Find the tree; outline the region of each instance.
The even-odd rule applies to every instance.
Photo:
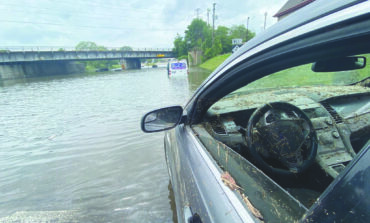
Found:
[[[133,48],[129,46],[123,46],[119,48],[121,49],[119,50],[124,51],[133,51]]]
[[[188,52],[186,45],[186,44],[182,37],[181,37],[178,33],[174,41],[174,52],[177,58],[178,57],[185,56],[187,55],[187,50]]]
[[[215,35],[217,39],[218,37],[221,43],[222,49],[221,54],[222,52],[222,54],[231,52],[232,48],[232,39],[229,34],[230,34],[230,29],[224,26],[218,26],[216,32],[215,30]]]
[[[249,30],[248,31],[248,41],[247,38],[247,30],[244,25],[235,25],[231,27],[230,31],[230,35],[231,39],[240,38],[244,41],[243,42],[249,41],[251,39],[255,36],[255,33],[254,33]]]
[[[212,44],[212,31],[211,27],[206,24],[206,22],[200,19],[194,19],[191,23],[187,28],[185,32],[185,37],[181,37],[178,33],[174,40],[174,52],[177,57],[187,56],[188,51],[196,49],[199,50],[200,48],[203,52],[204,59],[208,59],[218,55],[231,52],[232,48],[232,39],[242,39],[243,43],[253,38],[256,34],[246,29],[244,25],[235,25],[230,28],[223,26],[218,26],[215,32],[215,38]]]
[[[248,31],[248,39],[246,39],[246,42],[250,40],[255,37],[255,33],[249,30]]]
[[[98,49],[98,45],[96,43],[89,41],[82,41],[78,43],[75,48],[77,51],[90,50],[96,50]]]
[[[207,38],[211,37],[211,31],[209,27],[208,28],[207,23],[200,19],[194,19],[185,32],[185,41],[188,45],[188,49],[201,48],[203,43]]]
[[[112,66],[113,64],[117,64],[118,62],[118,60],[99,60],[95,61],[86,61],[82,62],[87,68],[91,69],[104,68],[108,68]],[[78,51],[103,51],[107,50],[107,48],[103,46],[100,46],[93,42],[89,41],[82,41],[78,43],[75,48]]]
[[[204,59],[209,59],[218,55],[222,52],[222,46],[221,41],[219,37],[216,37],[214,43],[212,47],[206,49],[204,53]]]

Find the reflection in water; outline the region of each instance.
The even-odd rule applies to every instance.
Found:
[[[186,77],[169,79],[165,68],[159,68],[90,75],[80,75],[49,77],[3,81],[0,88],[0,154],[0,193],[0,222],[13,221],[32,221],[52,219],[45,213],[64,213],[67,217],[72,215],[83,222],[172,222],[176,213],[171,210],[171,202],[168,187],[168,174],[163,152],[163,133],[145,134],[140,131],[140,121],[143,114],[157,108],[173,105],[183,105],[206,75],[197,70]]]
[[[170,205],[172,210],[172,221],[175,223],[177,223],[177,214],[175,200],[174,193],[172,187],[171,181],[168,182],[168,187],[169,193],[168,197],[170,201]]]
[[[190,73],[188,78],[189,82],[189,85],[191,92],[195,92],[196,90],[206,78],[210,75],[210,71],[200,68],[196,67],[190,69]]]

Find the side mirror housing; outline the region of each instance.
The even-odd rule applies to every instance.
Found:
[[[144,115],[141,121],[141,127],[142,131],[147,133],[163,131],[171,129],[177,126],[177,125],[181,123],[183,110],[181,106],[171,106],[173,107],[168,107],[155,110],[148,113]]]

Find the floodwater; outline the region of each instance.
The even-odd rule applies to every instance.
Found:
[[[154,109],[171,105],[183,105],[209,73],[197,69],[191,71],[188,77],[167,78],[166,69],[159,68],[107,73],[74,75],[9,81],[0,83],[0,223],[5,222],[171,222],[175,219],[167,169],[164,158],[163,145],[163,133],[145,134],[140,131],[140,119],[143,114]]]

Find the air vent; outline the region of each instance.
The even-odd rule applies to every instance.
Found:
[[[220,122],[219,122],[215,120],[211,122],[211,124],[213,131],[217,134],[221,134],[225,135],[226,133],[225,129]]]
[[[337,124],[342,123],[343,123],[343,120],[341,116],[330,106],[328,102],[324,101],[320,103],[324,106],[324,107],[331,115]]]

